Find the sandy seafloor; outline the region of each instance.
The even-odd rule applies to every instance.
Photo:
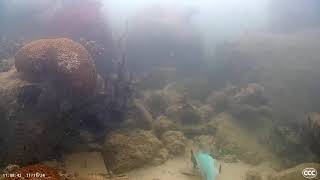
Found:
[[[182,172],[192,172],[192,164],[188,158],[179,157],[181,158],[176,158],[169,160],[165,163],[159,166],[153,167],[142,168],[132,171],[128,173],[129,177],[133,180],[203,180],[200,175],[196,176],[188,176],[181,173]],[[248,170],[254,170],[260,172],[264,179],[269,174],[274,172],[267,164],[263,164],[258,166],[254,166],[246,164],[241,162],[233,163],[225,163],[221,162],[221,173],[216,180],[245,180],[245,175]]]
[[[203,180],[199,174],[195,176],[186,175],[181,172],[187,172],[193,174],[197,174],[193,171],[192,164],[190,159],[187,155],[185,156],[177,157],[170,159],[162,165],[156,166],[147,166],[133,170],[129,172],[125,173],[132,180]],[[65,157],[65,162],[68,173],[76,173],[82,177],[92,177],[92,174],[100,174],[106,173],[106,168],[100,153],[90,152],[92,153],[76,153]],[[271,168],[269,168],[267,164],[263,164],[258,166],[254,166],[246,164],[241,162],[233,163],[228,163],[221,162],[221,173],[217,179],[218,180],[244,180],[246,172],[253,169],[257,171],[262,174],[262,176],[269,174],[273,172]]]
[[[185,162],[190,159],[182,158],[176,158],[170,160],[163,164],[159,166],[146,168],[142,168],[137,170],[133,170],[132,172],[128,173],[129,177],[133,180],[202,180],[201,176],[198,173],[198,176],[188,176],[181,173],[182,172],[192,172],[192,166],[191,162]],[[222,169],[221,173],[217,180],[235,180],[239,179],[240,180],[244,179],[244,176],[247,170],[251,168],[250,166],[242,163],[221,163]]]

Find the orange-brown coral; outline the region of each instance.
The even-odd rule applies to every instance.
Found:
[[[71,87],[74,92],[91,92],[95,88],[97,75],[94,63],[90,55],[84,47],[78,43],[66,38],[60,38],[58,39],[41,39],[27,44],[19,50],[15,56],[15,66],[18,72],[22,72],[23,76],[31,80],[53,80],[60,83],[64,86]]]
[[[35,164],[37,165],[32,165],[21,168],[13,173],[11,171],[11,174],[16,174],[14,175],[19,176],[21,177],[6,178],[6,180],[19,180],[23,179],[32,180],[59,180],[63,179],[59,176],[59,174],[57,170],[52,168],[45,165],[39,164]]]

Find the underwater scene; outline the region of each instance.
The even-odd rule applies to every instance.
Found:
[[[0,180],[305,180],[309,179],[320,180],[320,59],[320,0],[0,0]]]

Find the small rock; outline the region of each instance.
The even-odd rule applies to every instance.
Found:
[[[199,109],[200,116],[203,121],[208,121],[210,117],[214,112],[214,109],[211,105],[207,104],[208,105],[202,105]]]
[[[147,92],[144,94],[144,101],[146,105],[146,107],[148,107],[153,116],[157,117],[158,116],[164,113],[166,108],[168,105],[164,96],[164,94],[160,89],[159,91],[155,91]]]
[[[89,143],[94,141],[94,137],[93,134],[88,131],[83,130],[81,131],[80,132],[80,136],[83,141]]]
[[[258,165],[259,163],[263,162],[266,157],[265,157],[261,154],[258,152],[246,151],[248,152],[243,153],[241,157],[242,159],[243,157],[243,161],[250,164],[254,165]]]
[[[56,160],[49,160],[51,161],[46,161],[41,163],[52,168],[59,169],[61,167],[61,163]]]
[[[159,137],[161,137],[164,132],[171,130],[176,130],[177,128],[175,124],[169,119],[165,116],[160,116],[153,122],[152,127],[152,128],[155,134]]]
[[[170,118],[174,120],[175,122],[183,124],[199,124],[199,123],[201,119],[200,113],[198,111],[194,106],[187,102],[182,102],[185,104],[177,104],[169,106],[166,110],[166,115]]]
[[[98,152],[102,152],[103,151],[103,147],[99,144],[95,143],[91,143],[89,144],[88,145],[89,151],[94,152],[94,151]]]
[[[259,172],[251,170],[249,170],[246,174],[245,176],[245,180],[262,180],[262,178]]]
[[[236,156],[234,155],[226,155],[222,157],[221,160],[226,163],[234,163],[238,162],[238,160]]]
[[[210,152],[214,151],[215,147],[214,148],[215,144],[215,140],[213,136],[207,135],[200,135],[202,136],[197,136],[193,138],[194,145],[199,149],[202,149],[200,150]]]
[[[4,59],[0,60],[0,73],[2,72],[6,72],[8,71],[13,67],[14,63],[14,59],[12,58],[10,59]]]
[[[9,173],[17,171],[19,168],[20,170],[20,166],[11,164],[10,164],[5,168],[4,172]]]

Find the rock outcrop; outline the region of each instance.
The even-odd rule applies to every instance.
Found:
[[[139,100],[140,99],[136,99],[132,101],[132,102],[126,117],[127,118],[122,125],[124,127],[129,128],[133,128],[133,129],[137,128],[147,130],[151,130],[152,128],[152,123],[154,122],[153,117],[151,113],[144,104],[143,101]]]
[[[180,124],[199,124],[201,121],[201,116],[197,108],[192,105],[192,104],[187,103],[183,103],[181,104],[177,104],[169,106],[166,110],[166,115],[170,118],[174,120],[176,122]]]
[[[307,114],[306,121],[306,131],[304,131],[307,135],[307,143],[309,143],[310,148],[315,154],[319,156],[320,154],[320,113],[318,112],[311,112]]]
[[[197,136],[193,138],[193,143],[195,147],[202,151],[208,152],[215,152],[215,140],[213,136],[207,135],[199,135],[201,136]],[[214,154],[216,153],[212,153]]]
[[[250,132],[246,129],[242,127],[238,124],[237,120],[233,118],[234,117],[227,113],[221,113],[213,120],[216,131],[215,132],[215,145],[217,152],[213,152],[218,159],[223,159],[224,156],[229,155],[234,155],[238,159],[250,164],[256,165],[266,160],[271,161],[277,164],[276,158],[274,156],[266,147],[259,143],[257,138],[253,132]]]
[[[62,88],[71,88],[73,93],[91,93],[96,87],[96,83],[97,77],[94,63],[90,55],[84,47],[78,43],[66,38],[60,38],[58,39],[42,39],[31,42],[22,47],[15,55],[15,66],[18,72],[20,72],[24,78],[33,81],[37,81],[41,80],[57,82]]]
[[[19,163],[23,164],[31,162],[45,160],[46,158],[54,153],[54,148],[60,140],[64,130],[60,125],[57,129],[57,125],[60,119],[56,118],[57,113],[57,109],[55,96],[42,89],[36,85],[20,79],[14,68],[11,71],[2,73],[0,75],[0,113],[1,118],[0,125],[0,135],[6,139],[2,144],[5,154],[0,153],[0,160],[6,163]]]
[[[314,139],[315,140],[319,142],[320,138],[320,113],[314,112],[310,112],[312,113],[308,113],[307,122],[307,127],[309,130],[309,131]]]
[[[161,138],[166,147],[171,155],[180,155],[184,153],[186,148],[186,139],[183,134],[182,132],[178,131],[166,131],[162,136],[162,138]]]
[[[220,70],[221,74],[215,75],[221,77],[227,77],[226,81],[237,85],[252,82],[258,82],[265,88],[269,101],[272,102],[273,116],[279,118],[297,122],[305,117],[305,113],[318,106],[319,101],[314,97],[318,96],[319,83],[317,78],[313,78],[319,76],[319,70],[320,60],[318,62],[320,42],[317,38],[320,33],[319,28],[307,29],[293,33],[278,33],[268,32],[247,33],[240,37],[236,41],[222,45],[218,50],[216,58],[221,60],[218,64],[223,64],[224,68]],[[292,1],[285,0],[291,4]]]
[[[117,131],[112,133],[106,137],[104,148],[105,151],[104,156],[105,160],[107,163],[109,168],[115,173],[120,173],[140,167],[147,164],[152,164],[152,160],[156,157],[159,158],[159,152],[163,146],[159,139],[154,136],[150,131],[140,130],[132,130],[128,131]]]
[[[303,164],[302,164],[292,168],[284,170],[276,174],[269,179],[272,180],[300,180],[307,179],[303,177],[302,173],[305,168],[314,168],[318,170],[319,172],[320,168],[320,164],[316,163],[305,163]]]
[[[227,111],[231,113],[235,116],[239,118],[246,119],[252,119],[259,116],[267,116],[271,114],[271,108],[268,106],[269,104],[265,94],[264,89],[261,85],[255,83],[251,83],[246,86],[241,88],[236,86],[230,85],[220,91],[216,91],[211,94],[207,99],[208,103],[209,103],[214,107],[216,107],[218,111]]]
[[[305,162],[312,162],[317,159],[315,154],[310,147],[314,146],[314,150],[319,149],[316,144],[318,143],[315,140],[314,142],[312,137],[308,136],[307,130],[306,132],[304,127],[303,129],[300,124],[289,123],[283,124],[277,123],[279,124],[274,124],[274,126],[270,132],[270,134],[266,142],[267,142],[270,150],[274,153],[281,159],[282,163],[285,167],[291,167],[298,164]]]

